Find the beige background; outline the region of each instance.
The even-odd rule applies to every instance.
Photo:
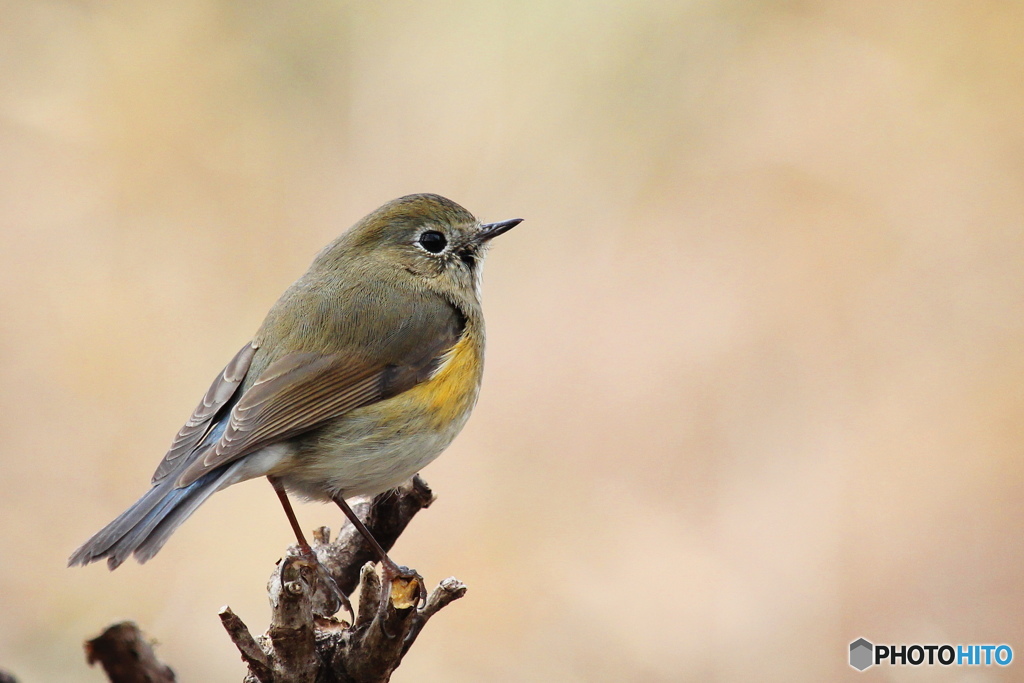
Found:
[[[138,619],[185,681],[240,681],[243,669],[215,614],[227,603],[257,631],[267,623],[263,583],[291,535],[268,484],[253,481],[216,495],[145,567],[64,569],[66,555],[144,491],[153,467],[209,382],[320,247],[376,205],[402,194],[427,190],[450,196],[487,221],[522,216],[528,220],[496,244],[487,266],[488,369],[477,413],[455,445],[424,474],[440,496],[393,552],[433,582],[455,573],[471,591],[427,629],[394,681],[1020,681],[1022,661],[1005,670],[852,670],[845,664],[848,642],[1008,643],[1024,658],[1022,505],[1024,413],[1024,4],[1010,1],[903,1],[319,2],[0,2],[0,666],[30,681],[101,681],[84,663],[80,643],[116,618]],[[341,522],[334,507],[307,504],[298,511],[306,528]]]

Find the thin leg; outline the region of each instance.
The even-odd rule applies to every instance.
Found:
[[[372,548],[381,563],[382,573],[382,581],[378,614],[382,624],[386,614],[388,605],[391,599],[391,584],[397,579],[417,582],[419,601],[424,604],[426,600],[426,592],[424,580],[416,571],[403,566],[398,565],[390,558],[371,533],[346,502],[340,493],[332,498]]]
[[[277,478],[267,476],[270,482],[278,496],[297,540],[298,545],[303,556],[311,560],[318,574],[329,590],[343,607],[348,611],[354,624],[355,614],[350,601],[339,588],[334,580],[320,562],[306,540],[295,514],[283,485]],[[338,605],[334,604],[332,613],[337,610]]]
[[[368,543],[377,555],[379,560],[383,564],[395,565],[367,528],[347,503],[341,495],[333,497],[334,502],[338,505],[347,517]]]
[[[300,525],[296,517],[284,487],[278,479],[268,476],[268,479],[278,496],[284,509],[284,511],[295,535],[300,549],[304,555],[312,555],[312,550],[305,538]]]

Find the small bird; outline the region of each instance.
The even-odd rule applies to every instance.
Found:
[[[132,555],[141,563],[153,557],[182,523],[216,490],[265,475],[276,491],[303,554],[312,555],[289,502],[288,493],[310,500],[334,501],[361,532],[380,558],[385,580],[420,577],[392,561],[349,507],[345,498],[380,493],[398,485],[437,457],[463,428],[477,399],[482,376],[485,333],[480,297],[482,263],[491,239],[520,224],[521,218],[483,225],[456,202],[434,194],[414,194],[391,201],[362,219],[320,252],[310,267],[274,304],[255,336],[228,363],[174,439],[155,472],[148,492],[72,554],[68,565],[84,565],[105,558],[112,571]]]

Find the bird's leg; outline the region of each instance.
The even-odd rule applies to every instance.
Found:
[[[340,494],[336,494],[332,498],[375,552],[381,564],[383,578],[378,614],[383,622],[391,596],[391,584],[397,579],[402,579],[408,581],[417,581],[419,603],[425,604],[427,595],[423,578],[416,571],[404,566],[400,566],[390,559],[385,551]]]
[[[303,555],[315,557],[311,548],[305,538],[303,532],[292,507],[286,491],[282,483],[277,478],[268,476],[268,479],[278,496],[289,522],[296,537],[298,546]]]
[[[280,500],[296,538],[302,556],[311,561],[330,592],[333,594],[350,615],[354,624],[355,614],[352,605],[348,598],[340,589],[337,584],[320,562],[305,538],[284,487],[278,478],[267,476]]]

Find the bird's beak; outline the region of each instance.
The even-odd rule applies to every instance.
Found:
[[[480,244],[486,243],[493,238],[506,232],[522,222],[523,219],[517,218],[499,222],[480,225],[480,231],[474,236],[474,241]]]

